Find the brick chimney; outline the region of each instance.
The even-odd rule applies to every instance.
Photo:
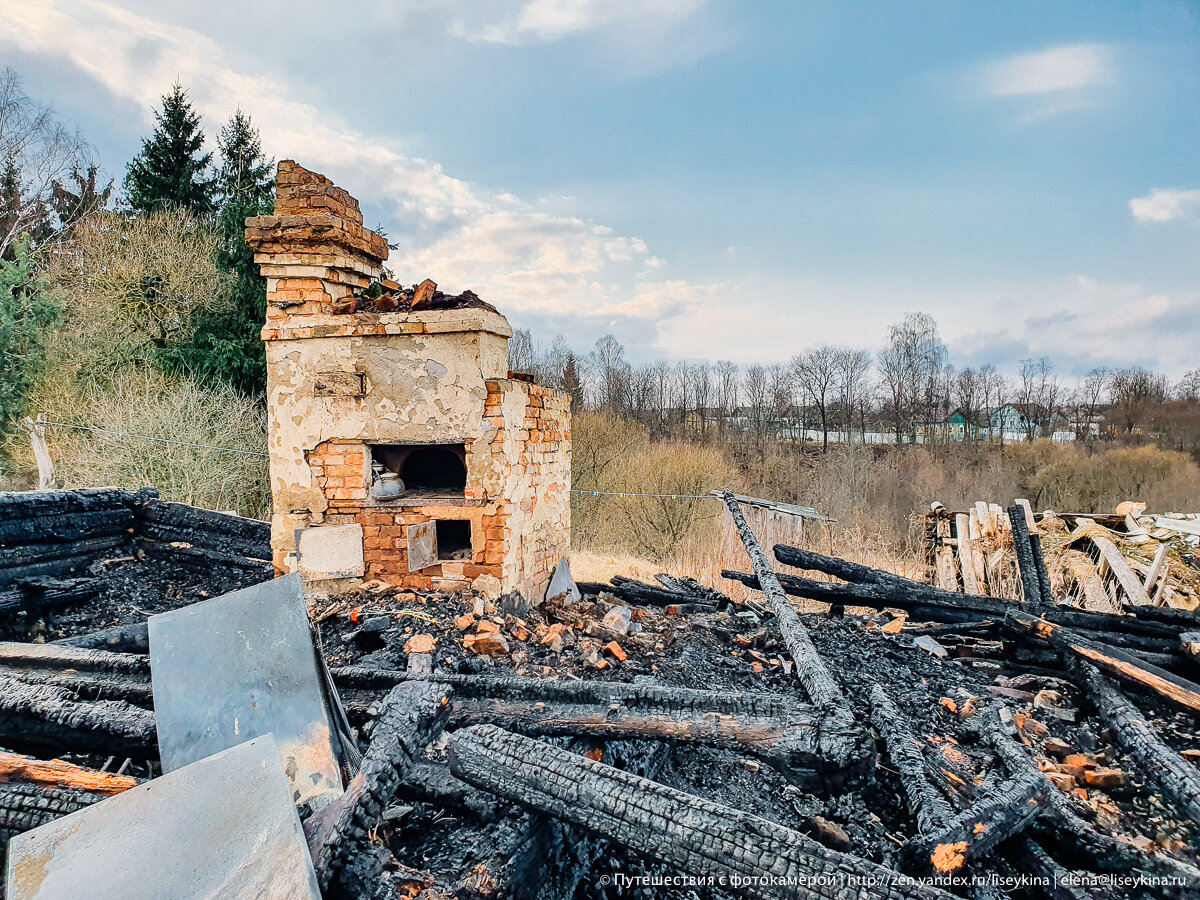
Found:
[[[365,228],[357,201],[326,178],[287,160],[278,164],[276,215],[246,219],[246,237],[267,280],[267,318],[262,334],[267,353],[270,476],[273,502],[272,543],[275,568],[340,586],[344,581],[365,578],[413,588],[457,589],[470,586],[494,597],[517,590],[526,604],[541,601],[552,571],[569,546],[570,427],[568,395],[509,375],[506,347],[512,331],[503,315],[471,293],[447,297],[429,280],[409,289],[379,278],[389,250],[383,237]]]

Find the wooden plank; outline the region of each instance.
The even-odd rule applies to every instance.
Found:
[[[1164,543],[1159,546],[1153,559],[1151,566],[1144,583],[1144,588],[1146,592],[1154,591],[1160,572],[1163,571],[1166,560],[1168,549],[1168,545]],[[1160,605],[1160,598],[1159,594],[1156,590],[1153,600],[1155,605]],[[1169,569],[1169,563],[1166,567]]]
[[[0,782],[27,782],[51,787],[75,789],[108,796],[117,794],[137,786],[140,782],[137,778],[83,768],[59,759],[46,761],[14,753],[0,751]]]
[[[1125,593],[1128,602],[1132,605],[1150,605],[1151,601],[1144,587],[1128,563],[1113,542],[1103,535],[1094,533],[1089,536],[1108,566],[1117,582]]]
[[[979,595],[984,593],[976,576],[974,544],[970,537],[969,516],[960,513],[955,516],[956,528],[958,543],[957,547],[959,566],[963,582],[963,589],[965,593]]]

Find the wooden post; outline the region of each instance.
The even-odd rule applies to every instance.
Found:
[[[30,417],[25,417],[20,422],[21,427],[29,432],[32,448],[38,469],[38,490],[48,490],[54,488],[54,472],[53,465],[44,434],[44,425],[42,421],[34,422]]]

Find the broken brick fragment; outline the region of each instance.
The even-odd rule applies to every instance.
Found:
[[[432,654],[436,646],[437,640],[434,636],[426,634],[417,634],[408,639],[404,646],[405,655],[422,654]]]

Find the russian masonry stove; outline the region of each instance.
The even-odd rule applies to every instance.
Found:
[[[368,578],[410,588],[460,589],[469,585],[493,598],[518,589],[527,603],[541,601],[556,563],[569,549],[570,403],[567,394],[509,376],[506,349],[512,331],[504,316],[469,292],[450,298],[428,281],[411,290],[378,278],[389,250],[383,237],[365,228],[357,201],[324,177],[285,160],[279,164],[275,215],[247,219],[245,233],[267,282],[268,317],[262,333],[267,356],[269,465],[273,504],[272,543],[276,571],[299,571],[310,578]]]

